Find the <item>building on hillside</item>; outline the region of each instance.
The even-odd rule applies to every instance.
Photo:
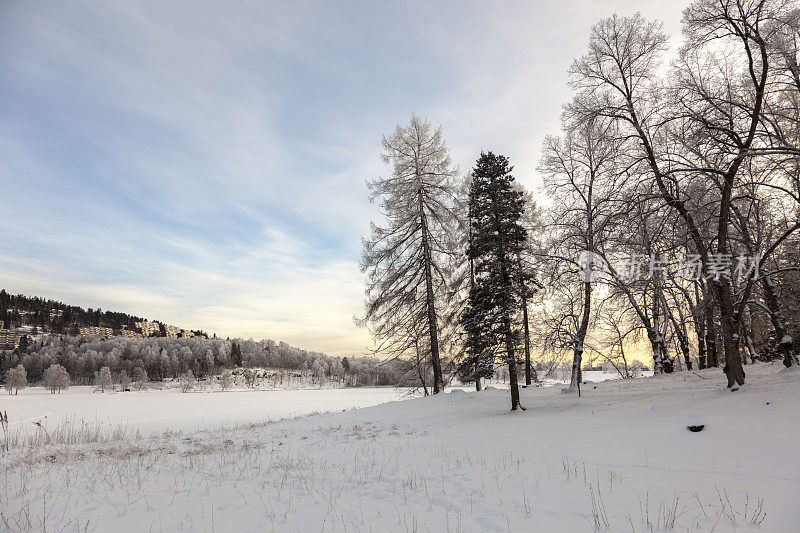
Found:
[[[132,338],[141,338],[142,336],[141,334],[134,330],[125,329],[121,330],[121,337]]]
[[[0,349],[9,350],[16,348],[19,344],[20,338],[20,334],[14,330],[10,330],[0,329]]]
[[[81,327],[79,330],[80,335],[92,335],[109,337],[113,336],[113,329],[104,327]]]
[[[172,338],[192,338],[195,336],[194,333],[189,330],[183,329],[176,326],[169,325],[165,325],[164,327],[167,337]]]
[[[143,337],[158,336],[162,336],[161,325],[160,323],[155,321],[151,322],[146,320],[141,322],[135,322],[134,325],[137,331],[141,333]]]
[[[150,321],[134,322],[128,329],[137,331],[144,337],[156,336],[176,339],[179,338],[190,338],[195,337],[195,334],[189,330],[183,329],[177,326],[164,324],[157,321],[149,322]]]

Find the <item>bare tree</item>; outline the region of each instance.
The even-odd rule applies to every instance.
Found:
[[[552,201],[547,224],[551,229],[548,249],[539,254],[543,261],[549,264],[550,286],[560,283],[581,283],[581,300],[570,300],[579,307],[570,309],[568,320],[560,322],[560,330],[569,332],[573,358],[570,384],[566,392],[576,392],[581,379],[581,361],[591,316],[594,277],[593,272],[595,257],[604,237],[619,216],[619,195],[625,186],[625,176],[616,166],[619,144],[613,121],[598,117],[581,118],[564,121],[564,138],[548,137],[545,142],[544,154],[539,170],[544,175],[545,189]],[[563,329],[566,324],[574,326]]]
[[[525,362],[525,378],[526,386],[530,386],[534,382],[539,383],[539,379],[536,371],[532,364],[529,307],[531,297],[543,287],[534,275],[538,258],[537,251],[541,248],[539,240],[542,233],[542,213],[531,193],[518,184],[518,188],[522,194],[525,204],[525,210],[520,218],[520,223],[526,232],[526,241],[517,253],[518,284],[519,288],[522,319]]]
[[[136,384],[136,388],[139,390],[143,390],[147,386],[148,378],[147,374],[141,366],[136,366],[133,371],[133,379]]]
[[[96,384],[100,387],[102,393],[108,388],[112,387],[112,377],[110,369],[108,366],[103,366],[97,374],[96,380]]]
[[[130,389],[131,378],[126,370],[122,370],[119,375],[119,380],[121,387],[121,391],[126,391]]]
[[[572,67],[573,81],[582,92],[581,111],[612,117],[629,130],[635,141],[632,145],[638,152],[636,160],[647,167],[662,203],[680,216],[705,269],[717,258],[731,255],[731,205],[741,180],[743,165],[758,146],[758,131],[764,117],[770,70],[773,63],[769,55],[769,23],[785,6],[786,2],[696,0],[685,10],[683,19],[685,43],[668,84],[659,84],[656,76],[659,57],[666,47],[666,38],[659,24],[646,22],[640,17],[613,17],[601,21],[593,28],[589,51]],[[737,308],[730,276],[709,276],[707,281],[719,311],[729,388],[744,383],[745,376],[739,351],[739,327],[742,315]],[[704,233],[704,223],[697,219],[697,198],[687,194],[690,185],[700,182],[712,186],[717,200],[713,207],[713,233]]]
[[[6,388],[9,394],[17,395],[20,389],[24,389],[27,385],[27,373],[24,367],[20,363],[17,367],[9,369],[6,376]]]
[[[222,374],[220,378],[220,385],[222,390],[224,391],[229,389],[233,386],[234,382],[234,376],[230,370],[225,370]]]
[[[58,364],[52,364],[44,371],[43,379],[45,386],[50,389],[51,394],[60,393],[62,389],[67,389],[70,383],[70,379],[69,375],[64,367]]]
[[[439,336],[441,317],[437,311],[443,307],[442,297],[447,294],[448,284],[447,256],[454,250],[448,241],[452,234],[450,230],[455,216],[455,173],[440,128],[434,130],[428,121],[413,114],[407,126],[398,126],[394,134],[383,139],[383,161],[392,165],[392,176],[368,182],[371,201],[379,200],[381,213],[385,218],[385,226],[372,223],[370,239],[363,239],[362,270],[367,273],[365,317],[359,322],[369,326],[378,343],[378,351],[398,356],[421,346],[427,346],[433,371],[433,394],[443,391],[443,379]],[[416,335],[423,331],[429,342],[421,345]]]
[[[197,382],[194,374],[191,370],[187,370],[180,375],[179,380],[179,384],[182,392],[186,393],[194,389]]]

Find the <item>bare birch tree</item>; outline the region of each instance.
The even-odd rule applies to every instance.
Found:
[[[564,392],[576,392],[581,378],[581,362],[591,317],[593,285],[593,262],[604,235],[619,217],[619,195],[625,185],[624,173],[618,173],[616,162],[619,146],[613,121],[601,118],[589,118],[564,122],[565,134],[563,138],[549,137],[545,140],[544,154],[539,170],[544,176],[545,190],[552,200],[548,222],[551,232],[549,250],[543,251],[541,258],[549,267],[552,283],[581,283],[581,299],[572,303],[578,308],[570,307],[570,314],[578,313],[561,324],[574,324],[563,331],[569,333],[573,358],[570,385]]]

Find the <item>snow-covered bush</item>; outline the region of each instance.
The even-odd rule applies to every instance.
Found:
[[[129,390],[130,388],[131,379],[126,370],[122,370],[119,375],[119,383],[120,381],[122,391]]]
[[[186,393],[194,389],[196,383],[196,379],[194,375],[191,371],[185,371],[179,378],[179,382],[182,392]]]
[[[51,394],[60,393],[62,389],[66,389],[69,388],[70,382],[70,377],[65,368],[58,364],[52,364],[45,370],[43,378],[44,385],[50,389]]]
[[[96,385],[101,388],[101,392],[105,392],[106,389],[112,387],[112,377],[110,369],[108,366],[104,366],[99,371],[96,376]]]
[[[138,365],[133,371],[133,379],[136,384],[136,388],[139,390],[143,390],[147,385],[148,380],[149,382],[148,376],[144,369]]]
[[[229,389],[233,386],[234,382],[234,377],[230,369],[223,372],[220,378],[220,385],[223,391]]]
[[[6,390],[11,394],[17,395],[20,389],[24,389],[27,384],[27,374],[25,369],[21,364],[7,371],[6,382]]]

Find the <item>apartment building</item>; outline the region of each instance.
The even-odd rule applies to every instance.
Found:
[[[81,327],[79,330],[80,335],[93,335],[109,337],[113,336],[113,328],[97,327]]]
[[[145,337],[149,337],[153,335],[158,336],[162,336],[161,325],[159,322],[151,322],[146,320],[141,322],[135,322],[134,325],[138,332],[139,332]]]
[[[178,338],[182,336],[182,329],[172,325],[164,325],[165,332],[167,337],[172,338]]]
[[[152,335],[170,338],[191,338],[195,336],[191,331],[183,329],[173,325],[169,325],[154,321],[152,322],[144,321],[142,322],[135,322],[133,325],[136,330],[141,333],[141,336],[148,337]]]
[[[14,330],[10,330],[0,329],[0,349],[4,350],[8,350],[13,349],[19,344],[20,336],[18,332]]]

